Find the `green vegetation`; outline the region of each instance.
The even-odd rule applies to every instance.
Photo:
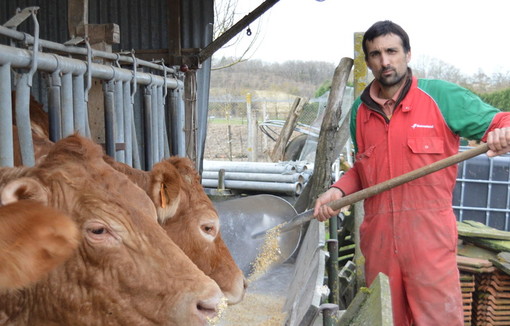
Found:
[[[493,92],[492,93],[480,94],[479,95],[484,101],[504,111],[510,111],[510,88],[502,90]]]

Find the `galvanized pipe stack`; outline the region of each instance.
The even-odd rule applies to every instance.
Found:
[[[245,190],[266,193],[280,193],[290,195],[300,195],[313,170],[313,165],[302,162],[282,162],[278,163],[256,162],[246,162],[216,161],[204,160],[203,164],[202,185],[206,188],[211,188],[241,190]]]

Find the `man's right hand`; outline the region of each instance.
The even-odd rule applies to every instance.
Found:
[[[334,210],[326,204],[332,201],[337,200],[343,197],[343,193],[340,189],[332,187],[318,197],[315,203],[314,210],[314,216],[317,220],[322,222],[340,213],[340,210]]]

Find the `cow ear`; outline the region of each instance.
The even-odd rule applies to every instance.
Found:
[[[170,191],[169,185],[167,185],[163,182],[160,183],[159,198],[159,203],[155,203],[158,215],[158,220],[162,225],[168,219],[174,216],[180,203],[181,196],[179,191]]]
[[[5,205],[19,201],[29,199],[34,200],[46,205],[48,204],[48,195],[41,183],[31,178],[24,177],[17,179],[10,182],[1,190],[0,197],[0,202]]]

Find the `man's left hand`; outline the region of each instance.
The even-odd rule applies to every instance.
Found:
[[[490,157],[501,155],[510,152],[510,127],[503,128],[497,128],[487,134],[487,143],[489,147],[487,154]]]

